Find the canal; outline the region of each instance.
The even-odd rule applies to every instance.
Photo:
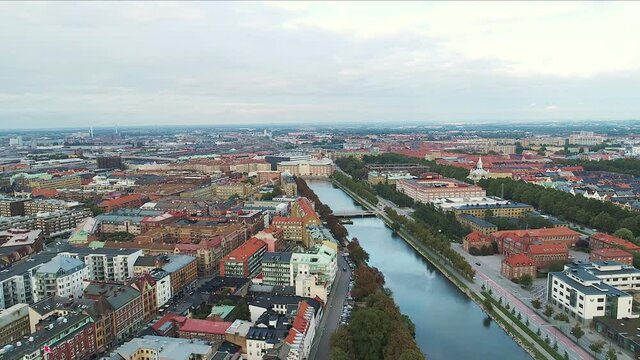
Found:
[[[386,281],[386,286],[392,290],[394,298],[403,313],[409,316],[416,325],[416,341],[429,360],[472,359],[506,359],[510,360],[531,359],[529,355],[510,338],[500,327],[487,317],[476,303],[471,300],[401,238],[397,236],[378,218],[355,218],[352,225],[346,225],[350,237],[356,237],[370,256],[369,264],[383,271]],[[312,180],[307,182],[321,200],[335,211],[355,210],[361,207],[347,195],[327,181]]]

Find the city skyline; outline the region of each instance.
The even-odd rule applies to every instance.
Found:
[[[578,120],[637,120],[640,109],[634,95],[640,87],[640,50],[633,46],[639,4],[630,3],[323,3],[90,3],[2,3],[0,45],[8,51],[0,62],[3,75],[0,90],[0,123],[5,129],[127,125],[207,125],[246,124],[320,125],[334,123],[420,123],[424,124],[516,121],[520,122]]]

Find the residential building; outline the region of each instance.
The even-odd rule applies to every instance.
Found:
[[[89,269],[82,261],[64,256],[58,255],[48,262],[42,265],[36,270],[34,278],[35,298],[36,301],[52,296],[56,296],[70,299],[81,298],[83,294],[83,281],[89,277]]]
[[[605,248],[619,248],[632,253],[640,252],[640,246],[635,244],[631,242],[615,236],[603,233],[597,232],[599,233],[592,234],[589,238],[589,243],[591,250],[595,250]]]
[[[29,254],[41,251],[44,243],[44,239],[42,230],[30,230],[10,228],[6,230],[0,231],[0,247],[2,252],[20,248],[27,248],[24,253]]]
[[[171,282],[171,277],[169,273],[161,269],[154,269],[149,272],[149,275],[155,280],[156,284],[156,293],[157,307],[159,308],[168,303],[171,299],[173,295],[172,291]]]
[[[0,217],[6,217],[21,216],[25,215],[24,204],[32,200],[29,199],[8,197],[4,196],[0,196]]]
[[[146,195],[139,193],[135,193],[122,196],[118,198],[109,200],[104,200],[97,205],[106,212],[111,212],[118,209],[125,208],[134,208],[142,206],[148,199]]]
[[[175,326],[178,337],[184,339],[197,339],[207,341],[216,344],[215,348],[218,348],[225,339],[226,331],[232,324],[231,322],[196,319],[191,318],[174,314],[167,314],[160,319],[154,326],[154,328],[162,328],[165,326]]]
[[[220,276],[245,277],[254,277],[262,270],[262,256],[266,251],[267,247],[265,242],[257,238],[253,237],[229,254],[220,260]]]
[[[24,215],[34,215],[40,213],[45,213],[54,212],[62,210],[69,210],[78,208],[82,205],[78,202],[69,202],[61,200],[53,199],[34,199],[24,203]]]
[[[228,182],[224,183],[219,183],[215,184],[214,189],[214,196],[219,199],[228,199],[233,196],[236,196],[242,199],[245,199],[254,192],[251,184],[242,182]]]
[[[69,175],[67,176],[54,177],[48,178],[33,178],[29,180],[28,184],[31,189],[77,189],[82,187],[81,178],[79,175]]]
[[[568,141],[569,145],[575,145],[594,146],[600,144],[604,141],[603,137],[599,135],[595,135],[594,132],[586,131],[581,131],[576,133],[569,135]]]
[[[174,295],[182,293],[185,290],[191,288],[197,279],[198,274],[196,258],[186,255],[168,255],[169,261],[162,265],[162,269],[170,274],[172,293]]]
[[[485,190],[475,185],[471,185],[457,180],[444,178],[440,179],[426,179],[398,180],[396,183],[396,189],[418,202],[427,203],[433,200],[441,198],[472,197],[484,197],[486,194]]]
[[[121,157],[117,155],[107,155],[105,156],[98,156],[96,159],[98,169],[118,169],[122,170],[125,169]]]
[[[17,304],[5,309],[0,309],[0,345],[12,344],[22,339],[30,334],[29,307],[27,304]]]
[[[170,222],[177,219],[170,214],[157,210],[129,209],[123,208],[110,213],[104,213],[95,217],[98,222],[100,227],[100,232],[105,233],[127,232],[134,235],[138,235],[151,228],[154,228],[162,224]],[[155,224],[149,224],[153,222]]]
[[[549,242],[562,243],[569,247],[575,245],[575,243],[580,237],[581,234],[568,228],[561,227],[557,228],[553,228],[532,229],[524,230],[505,230],[492,233],[491,236],[498,244],[499,251],[506,254],[509,253],[517,253],[517,251],[508,251],[507,248],[506,241],[509,240],[516,243],[521,247],[521,251],[525,251],[530,243],[547,243]]]
[[[97,351],[96,342],[95,326],[92,318],[88,315],[80,313],[70,313],[64,316],[50,318],[42,321],[38,324],[38,330],[30,335],[28,341],[25,340],[14,343],[12,349],[3,355],[3,360],[29,360],[36,359],[59,360],[81,360],[88,359],[96,355]],[[44,350],[48,350],[46,354]]]
[[[140,292],[134,288],[122,283],[91,283],[84,289],[84,298],[105,302],[111,316],[111,327],[113,330],[113,338],[117,341],[121,341],[128,337],[137,333],[146,323],[144,317],[144,308],[143,299]]]
[[[113,350],[109,360],[149,360],[153,359],[162,360],[199,360],[212,359],[214,352],[214,348],[205,341],[201,340],[196,340],[188,341],[178,338],[155,336],[145,335],[147,336],[135,338]]]
[[[474,231],[469,234],[463,238],[463,248],[466,252],[470,252],[471,248],[475,248],[475,249],[479,250],[485,247],[492,247],[492,238],[479,231]]]
[[[272,348],[287,337],[289,333],[288,329],[259,327],[255,326],[250,328],[246,335],[247,351],[247,360],[262,360],[267,350]]]
[[[122,282],[135,276],[134,265],[137,259],[143,255],[143,251],[139,249],[110,248],[73,247],[58,253],[62,256],[77,259],[83,262],[88,268],[88,279],[101,282]]]
[[[322,283],[318,281],[318,275],[311,274],[309,265],[305,264],[300,264],[298,267],[298,271],[295,275],[295,283],[296,295],[309,298],[317,298],[325,302],[327,301],[328,293],[329,292],[327,283]]]
[[[628,265],[633,265],[633,254],[624,250],[613,247],[608,248],[604,248],[592,250],[590,254],[590,261],[594,262],[613,261]]]
[[[266,251],[271,252],[275,252],[280,250],[285,247],[284,233],[283,229],[275,226],[271,226],[267,228],[258,232],[254,237],[259,239],[263,241],[268,246]]]
[[[316,310],[305,301],[300,303],[300,304],[293,322],[285,341],[290,347],[287,359],[303,360],[308,358],[313,340],[315,335],[316,325]]]
[[[277,216],[273,218],[272,225],[282,229],[285,240],[294,242],[303,243],[305,229],[304,228],[304,219],[300,217],[289,217]]]
[[[36,301],[35,275],[38,268],[55,257],[55,254],[37,254],[24,261],[19,262],[4,270],[0,271],[0,309],[4,309],[17,304],[22,303],[32,304]]]
[[[266,252],[263,256],[262,265],[263,283],[267,285],[276,285],[289,286],[291,283],[292,272],[291,271],[291,260],[292,252]]]
[[[56,236],[73,231],[78,223],[91,216],[91,212],[87,209],[76,209],[72,210],[63,210],[47,213],[40,213],[32,215],[7,218],[0,218],[0,230],[5,230],[11,228],[15,228],[33,230],[42,230],[45,238]]]
[[[282,189],[286,196],[295,197],[297,196],[297,185],[294,178],[291,176],[284,174],[283,174],[281,178],[281,185]]]
[[[127,284],[140,292],[141,298],[142,300],[143,316],[145,322],[151,321],[157,315],[159,306],[158,305],[158,299],[155,279],[150,274],[144,274],[128,281]]]
[[[298,268],[302,265],[308,265],[310,274],[316,275],[320,284],[326,284],[328,290],[330,290],[337,271],[337,244],[326,241],[319,245],[316,245],[307,251],[302,253],[296,252],[292,253],[291,258],[291,268],[292,274],[289,286],[295,286],[295,278],[293,275],[299,272]]]
[[[295,153],[280,153],[282,154],[265,155],[265,161],[271,165],[269,170],[277,170],[277,164],[282,162],[297,161],[311,161],[311,154]]]
[[[242,320],[235,320],[227,329],[225,333],[225,340],[241,347],[241,353],[247,354],[247,335],[249,331],[253,324],[251,322]]]
[[[490,234],[498,230],[497,226],[479,217],[473,215],[467,214],[464,214],[457,216],[458,221],[463,225],[469,227],[472,231],[481,233],[488,236]]]
[[[463,214],[467,214],[482,218],[486,217],[489,213],[490,215],[488,216],[518,218],[523,218],[534,209],[531,205],[513,202],[509,202],[504,204],[474,204],[464,205],[454,208],[453,211],[458,217]]]
[[[574,318],[585,320],[591,320],[597,317],[607,317],[615,319],[622,319],[637,318],[638,316],[632,313],[632,296],[625,292],[607,283],[590,271],[585,270],[581,265],[566,267],[563,272],[549,272],[547,283],[547,300]],[[602,262],[601,270],[607,270],[607,266]]]

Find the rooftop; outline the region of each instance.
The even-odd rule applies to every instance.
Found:
[[[117,360],[122,358],[128,359],[133,357],[140,349],[150,350],[155,353],[159,350],[159,355],[151,356],[158,360],[187,360],[197,357],[208,358],[213,351],[213,348],[206,341],[200,340],[164,337],[147,335],[143,337],[134,339],[122,345],[113,351],[109,359]]]
[[[251,256],[255,254],[261,249],[266,247],[266,243],[263,241],[254,237],[252,237],[244,243],[230,253],[221,260],[222,261],[239,260],[243,261],[247,259]]]
[[[272,263],[276,262],[281,263],[290,263],[291,258],[292,254],[291,252],[267,252],[263,254],[263,263],[268,262]]]
[[[37,273],[59,274],[67,275],[84,268],[85,264],[81,261],[77,259],[64,256],[61,255],[57,255],[49,261],[38,268]]]

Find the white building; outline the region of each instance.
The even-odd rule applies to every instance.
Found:
[[[617,288],[619,286],[624,289],[638,286],[636,282],[640,279],[640,272],[636,269],[614,262],[596,262],[598,263],[574,264],[566,266],[564,271],[549,273],[547,285],[548,292],[547,297],[548,301],[573,317],[585,320],[590,320],[596,317],[604,316],[615,319],[634,318],[639,316],[632,313],[633,296]]]
[[[599,135],[595,135],[594,132],[584,131],[580,131],[569,136],[568,143],[571,145],[577,145],[594,146],[599,144],[603,142],[604,138]]]
[[[304,253],[292,253],[290,263],[290,286],[294,286],[296,277],[299,272],[299,268],[306,265],[308,273],[316,276],[318,283],[325,284],[330,290],[334,280],[338,269],[337,262],[337,244],[325,240],[323,243],[315,246]]]
[[[50,296],[55,296],[67,298],[81,298],[83,294],[83,280],[89,278],[89,269],[82,261],[64,256],[58,255],[50,261],[39,267],[35,274],[35,294],[36,302]]]
[[[318,276],[310,273],[309,265],[305,264],[298,265],[298,273],[295,279],[295,283],[296,295],[299,296],[313,298],[317,297],[326,303],[327,299],[328,293],[327,285],[325,284],[318,283]]]
[[[135,338],[113,350],[109,359],[140,360],[148,360],[152,359],[161,360],[180,360],[203,359],[208,359],[212,358],[215,351],[211,345],[206,341],[195,339],[185,339],[145,335],[147,336]]]
[[[89,270],[89,279],[96,281],[100,281],[121,282],[127,279],[134,277],[134,265],[139,256],[143,256],[143,251],[138,249],[95,248],[81,247],[77,247],[60,253],[60,255],[79,260],[86,264]]]
[[[170,273],[161,269],[154,269],[149,273],[156,281],[156,295],[158,308],[168,303],[173,295],[172,291]]]
[[[37,254],[26,260],[12,265],[7,269],[0,271],[0,309],[5,309],[13,305],[21,303],[31,304],[35,302],[35,290],[34,286],[35,282],[35,274],[39,267],[48,262],[55,256],[51,254]]]

